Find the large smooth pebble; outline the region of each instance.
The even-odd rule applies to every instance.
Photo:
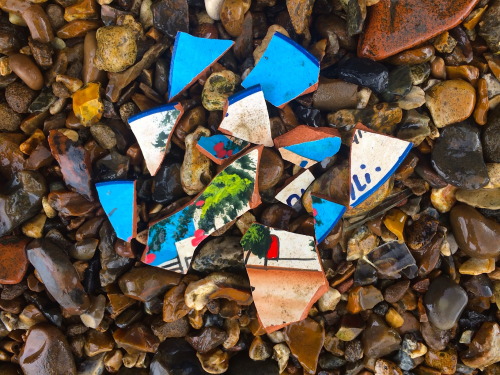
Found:
[[[25,55],[21,54],[16,54],[9,56],[9,65],[12,71],[29,87],[34,90],[40,90],[43,88],[44,82],[43,76],[40,70],[31,58]]]

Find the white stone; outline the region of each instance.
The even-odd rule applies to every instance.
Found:
[[[222,6],[224,2],[224,0],[205,0],[205,6],[207,14],[214,20],[220,20],[220,15]]]
[[[318,300],[318,306],[320,311],[323,312],[332,311],[335,309],[341,298],[341,293],[336,289],[330,287],[328,291]]]

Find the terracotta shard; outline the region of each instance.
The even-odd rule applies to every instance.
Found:
[[[60,167],[63,178],[67,186],[72,190],[80,194],[89,200],[93,200],[93,193],[91,185],[91,163],[89,153],[83,147],[78,145],[63,134],[57,130],[51,130],[48,137],[48,141],[52,155],[57,161]]]
[[[340,133],[336,129],[323,127],[315,128],[304,125],[300,125],[292,130],[276,138],[274,141],[275,146],[281,154],[282,158],[295,164],[303,168],[308,168],[326,158],[334,155],[339,151],[341,143]]]
[[[301,95],[315,91],[318,85],[319,73],[319,61],[305,49],[289,38],[280,33],[276,32],[271,39],[262,57],[254,68],[242,83],[242,87],[249,88],[256,85],[261,85],[266,100],[277,107],[282,107],[292,100]]]
[[[25,248],[30,239],[26,238],[23,238],[11,236],[7,236],[0,238],[0,284],[17,284],[21,282],[28,268],[28,261]]]
[[[351,146],[350,167],[351,167],[350,176],[351,185],[350,190],[350,206],[355,207],[362,203],[391,177],[410,151],[412,147],[412,143],[395,138],[370,131],[365,126],[358,124],[354,133]]]
[[[231,48],[234,42],[229,40],[210,39],[195,37],[184,32],[178,32],[176,36],[175,42],[172,54],[172,59],[168,84],[168,96],[170,101],[180,94],[198,79],[200,75],[213,65],[219,58]]]
[[[319,256],[316,250],[313,237],[293,233],[268,227],[261,224],[253,223],[241,240],[244,251],[245,264],[252,288],[252,293],[260,321],[268,333],[272,332],[292,323],[305,319],[311,306],[327,291],[329,286],[324,274]]]
[[[207,137],[201,136],[196,145],[197,149],[204,155],[216,163],[220,165],[235,157],[245,150],[249,144],[248,142],[237,138],[219,134]]]
[[[303,170],[292,177],[289,181],[285,182],[286,185],[276,194],[275,198],[279,201],[289,206],[290,207],[299,209],[303,206],[300,204],[302,196],[306,190],[309,186],[315,179],[314,175],[308,170]]]
[[[364,33],[360,39],[358,47],[358,56],[370,58],[374,60],[380,60],[417,45],[438,35],[445,31],[453,28],[462,22],[477,4],[479,0],[441,0],[438,6],[435,0],[381,0],[376,4],[370,7]]]
[[[261,87],[258,85],[237,93],[228,98],[225,108],[222,122],[219,127],[219,131],[239,138],[254,144],[261,144],[267,147],[273,147],[273,140],[271,134],[270,122],[267,107]]]
[[[174,271],[187,272],[195,249],[210,234],[236,219],[243,214],[261,203],[258,187],[258,169],[263,146],[259,146],[251,149],[223,169],[211,182],[206,189],[192,200],[188,204],[169,216],[151,224],[149,228],[148,243],[148,248],[142,259],[145,263]]]
[[[153,177],[157,172],[165,156],[170,149],[169,145],[170,139],[174,129],[183,113],[183,109],[180,103],[175,103],[158,107],[138,114],[129,118],[128,121],[133,132],[139,144],[149,172]]]
[[[311,198],[312,198],[313,215],[315,220],[314,225],[316,239],[317,243],[321,243],[327,236],[339,221],[346,210],[346,207],[332,201],[328,197],[318,194],[312,194]]]
[[[106,213],[116,233],[117,237],[128,242],[137,235],[136,181],[110,181],[96,184],[96,188],[100,202]]]

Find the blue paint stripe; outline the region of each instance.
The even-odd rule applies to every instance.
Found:
[[[164,105],[144,111],[136,115],[131,116],[128,120],[129,124],[132,122],[140,119],[157,113],[169,111],[174,110],[178,110],[174,107],[180,103],[171,103],[173,104],[168,104]]]
[[[260,84],[255,85],[249,88],[234,94],[228,98],[228,101],[229,105],[233,104],[237,102],[262,90]]]
[[[276,33],[272,37],[276,36],[283,40],[287,42],[299,50],[312,62],[318,67],[320,67],[320,63],[318,59],[307,50],[293,40],[278,32],[274,32]]]
[[[366,192],[361,195],[355,203],[350,206],[354,208],[363,202],[387,181],[395,172],[398,167],[399,167],[413,147],[413,143],[409,143],[407,147],[403,153],[395,164],[389,171],[376,185]],[[352,180],[351,183],[352,185]]]
[[[171,63],[169,74],[168,87],[168,95],[169,101],[172,97],[171,92],[171,83],[173,78],[174,64],[175,59],[174,58],[177,49],[178,43],[182,34],[186,34],[183,32],[177,32],[172,52]],[[177,95],[178,93],[174,94]]]

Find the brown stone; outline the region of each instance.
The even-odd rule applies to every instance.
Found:
[[[29,87],[34,90],[41,90],[43,86],[44,80],[42,74],[40,70],[30,57],[22,54],[15,54],[10,56],[9,57],[9,65],[13,72]]]
[[[284,170],[284,163],[278,153],[270,148],[265,147],[263,150],[259,166],[258,177],[259,190],[261,191],[269,189],[275,186],[280,180],[283,174]]]
[[[28,331],[26,341],[19,355],[19,363],[25,375],[58,375],[62,374],[69,375],[76,375],[77,371],[72,353],[65,336],[59,329],[49,324],[42,323],[34,326]]]
[[[62,39],[67,39],[85,36],[87,32],[99,28],[100,24],[98,21],[92,20],[75,20],[68,23],[62,27],[57,31],[57,36]]]
[[[489,366],[499,362],[500,360],[500,327],[497,323],[491,322],[485,322],[475,334],[471,343],[469,346],[468,350],[461,354],[460,358],[465,365],[482,370]]]
[[[315,321],[310,318],[306,318],[305,320],[287,326],[284,331],[285,335],[285,339],[292,353],[298,360],[306,372],[314,374],[317,366],[319,354],[323,346],[325,338],[325,333],[323,327]]]
[[[413,49],[405,51],[398,54],[388,59],[387,61],[392,64],[397,65],[412,65],[421,64],[429,61],[433,57],[435,52],[434,47],[430,46],[424,46]]]
[[[118,347],[122,348],[131,354],[139,352],[144,352],[155,353],[158,349],[160,343],[157,337],[153,335],[151,329],[139,323],[117,330],[113,333],[113,337]]]
[[[177,273],[156,267],[146,266],[141,267],[136,267],[126,273],[120,278],[118,283],[120,288],[125,295],[131,298],[144,302],[148,301],[166,291],[168,287],[179,284],[181,275]]]
[[[448,80],[437,84],[427,91],[426,96],[426,105],[431,113],[435,125],[439,128],[465,120],[472,114],[476,101],[476,93],[471,84],[461,80]]]

